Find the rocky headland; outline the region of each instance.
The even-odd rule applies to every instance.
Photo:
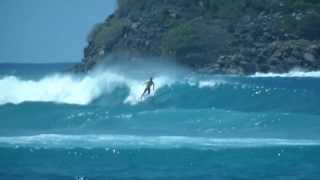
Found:
[[[211,73],[242,74],[251,74],[257,72],[269,72],[284,73],[296,68],[312,71],[320,69],[320,0],[314,0],[118,0],[118,9],[103,22],[96,25],[88,36],[88,45],[84,50],[84,58],[81,64],[76,66],[76,71],[87,71],[99,64],[109,60],[106,56],[120,57],[124,56],[129,60],[138,57],[164,57],[199,71]]]

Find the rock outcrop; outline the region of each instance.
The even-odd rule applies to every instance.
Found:
[[[301,68],[307,70],[320,70],[320,1],[314,0],[244,0],[238,1],[228,0],[118,0],[118,9],[102,23],[97,25],[88,36],[88,45],[84,51],[84,61],[75,68],[79,71],[86,71],[98,64],[106,61],[106,56],[125,56],[130,58],[139,57],[169,57],[182,64],[200,71],[215,73],[248,74],[259,72],[286,72],[294,68]]]

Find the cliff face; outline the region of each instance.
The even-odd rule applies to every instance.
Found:
[[[102,23],[97,25],[88,36],[88,45],[84,51],[84,59],[82,64],[78,66],[78,70],[85,71],[104,61],[106,56],[111,55],[132,57],[157,56],[170,57],[178,62],[196,69],[214,73],[250,74],[256,72],[285,72],[295,68],[302,68],[308,70],[320,70],[320,1],[316,0],[195,0],[118,0],[118,9]]]

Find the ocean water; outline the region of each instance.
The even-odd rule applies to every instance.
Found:
[[[0,180],[60,180],[149,179],[277,179],[285,180],[308,179],[320,179],[320,72],[309,72],[295,71],[285,74],[257,74],[249,76],[212,75],[193,73],[186,69],[172,65],[117,65],[97,69],[87,74],[75,75],[65,72],[73,64],[0,64]],[[150,76],[154,77],[156,89],[150,96],[140,98],[145,82]]]

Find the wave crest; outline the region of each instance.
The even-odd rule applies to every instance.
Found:
[[[124,87],[129,89],[129,93],[127,97],[124,101],[124,103],[132,104],[136,104],[141,101],[140,96],[144,89],[144,79],[135,78],[131,78],[115,72],[109,71],[105,71],[101,72],[95,72],[82,77],[70,74],[57,74],[48,76],[38,80],[24,80],[14,76],[6,76],[0,79],[0,88],[2,91],[0,97],[0,105],[7,104],[7,103],[18,104],[24,102],[50,102],[82,105],[86,105],[92,102],[93,100],[106,93],[110,93],[117,88],[121,88]],[[155,78],[157,90],[166,85],[168,85],[174,81],[167,76],[159,76]]]

